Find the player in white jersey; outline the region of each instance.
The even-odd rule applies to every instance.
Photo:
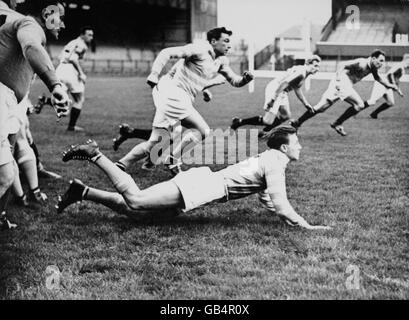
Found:
[[[345,101],[352,106],[330,126],[340,135],[346,136],[346,133],[342,125],[344,121],[357,114],[368,106],[368,103],[363,101],[359,94],[355,90],[352,86],[370,74],[372,74],[375,80],[385,87],[393,90],[398,91],[397,86],[390,84],[379,76],[378,71],[385,64],[386,54],[380,50],[376,50],[367,58],[361,58],[349,61],[341,65],[334,78],[330,83],[328,88],[317,105],[313,107],[313,111],[308,111],[302,115],[299,119],[291,122],[294,127],[299,128],[303,123],[317,114],[324,112],[336,102],[339,100]]]
[[[64,14],[64,7],[56,0],[48,0],[33,5],[33,17],[24,16],[9,8],[7,4],[0,0],[0,122],[0,229],[8,229],[11,225],[5,217],[5,209],[8,198],[6,194],[14,180],[17,170],[16,164],[13,158],[8,139],[9,132],[7,124],[9,117],[9,110],[15,108],[27,94],[34,74],[36,73],[52,93],[54,105],[58,114],[63,115],[67,110],[68,97],[56,75],[51,60],[44,47],[47,39],[43,30],[47,30],[56,37],[64,26],[63,20]]]
[[[291,113],[288,96],[289,92],[294,91],[297,97],[308,110],[313,109],[305,97],[301,89],[306,79],[310,76],[315,74],[319,71],[321,59],[319,56],[315,55],[306,60],[304,66],[295,66],[287,70],[284,75],[269,82],[265,89],[265,102],[263,107],[265,111],[264,115],[244,119],[234,118],[231,125],[231,129],[236,130],[240,127],[246,125],[263,125],[267,126],[264,131],[268,131],[290,119]]]
[[[370,99],[368,101],[368,105],[371,106],[375,105],[380,98],[384,98],[386,102],[381,105],[374,111],[370,114],[370,118],[377,119],[379,114],[395,105],[395,100],[393,90],[387,89],[383,86],[376,82],[375,81],[373,88]],[[403,58],[402,62],[394,66],[388,71],[386,75],[386,79],[389,83],[397,85],[399,89],[398,93],[402,96],[404,96],[399,87],[400,81],[405,73],[405,69],[409,67],[409,54],[405,54]]]
[[[94,37],[94,32],[92,28],[88,27],[83,27],[79,36],[79,37],[69,42],[64,48],[60,56],[60,63],[56,70],[58,76],[64,85],[66,89],[71,95],[73,99],[73,102],[71,106],[70,118],[67,130],[70,131],[84,131],[83,128],[76,126],[77,122],[82,110],[85,99],[85,84],[87,78],[81,66],[80,62],[84,57]]]
[[[105,205],[121,214],[136,218],[143,214],[157,215],[169,210],[173,215],[179,211],[188,212],[214,201],[223,202],[243,198],[253,194],[259,194],[259,198],[265,207],[291,225],[313,230],[331,228],[323,226],[311,226],[308,222],[295,212],[288,200],[286,191],[285,172],[288,163],[299,159],[301,147],[294,128],[290,126],[283,126],[272,131],[269,136],[267,144],[270,149],[261,154],[217,172],[213,172],[207,167],[195,168],[181,173],[169,181],[155,185],[145,190],[140,190],[131,176],[121,170],[99,151],[97,143],[91,140],[84,144],[72,147],[64,153],[63,161],[78,160],[87,160],[93,163],[106,173],[116,189],[116,193],[108,192],[88,187],[78,180],[72,181],[68,190],[59,200],[57,207],[59,213],[63,212],[68,206],[79,201],[86,200]]]
[[[226,56],[231,47],[230,42],[231,31],[227,30],[223,27],[210,30],[207,34],[207,42],[194,43],[181,47],[173,47],[162,50],[154,61],[151,73],[146,81],[153,89],[152,93],[156,109],[152,127],[153,131],[149,141],[139,144],[127,155],[118,162],[124,169],[134,161],[142,159],[149,155],[154,163],[157,155],[150,154],[153,147],[160,142],[160,136],[163,129],[168,130],[180,122],[183,127],[192,130],[182,138],[181,143],[174,147],[166,162],[171,170],[180,171],[181,159],[182,155],[187,152],[210,134],[210,129],[207,123],[194,107],[193,104],[197,94],[207,88],[211,82],[221,74],[233,87],[242,87],[251,81],[253,77],[250,73],[246,72],[241,76],[236,75],[229,66],[229,62]],[[176,69],[174,75],[159,78],[164,66],[172,59],[183,59],[183,63],[179,64]]]

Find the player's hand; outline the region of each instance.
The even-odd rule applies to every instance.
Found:
[[[316,231],[320,230],[327,231],[332,230],[332,227],[326,226],[316,225],[318,226],[312,226],[310,225],[305,227],[307,230]]]
[[[79,80],[84,83],[86,82],[87,76],[83,73],[82,72],[79,76]]]
[[[203,100],[206,102],[210,102],[212,99],[212,93],[208,90],[204,90],[203,93]]]
[[[254,75],[250,72],[249,71],[245,71],[242,76],[243,78],[243,80],[246,84],[250,82],[254,79]]]
[[[58,118],[64,117],[68,115],[69,109],[69,105],[70,101],[67,92],[63,89],[61,85],[57,85],[53,87],[52,96],[52,105],[56,112]]]
[[[401,89],[398,88],[397,93],[402,97],[404,97],[404,95],[401,90]]]
[[[306,109],[311,113],[314,114],[315,112],[315,111],[311,105],[307,103],[308,104],[305,104]]]
[[[159,81],[159,79],[157,75],[151,74],[150,74],[147,79],[147,83],[152,89],[157,86],[157,85]]]

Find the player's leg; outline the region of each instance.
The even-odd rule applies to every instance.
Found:
[[[308,110],[300,117],[296,120],[290,122],[291,125],[296,128],[300,128],[303,124],[303,123],[312,118],[318,114],[324,112],[334,104],[338,99],[338,98],[334,99],[330,99],[326,96],[324,95],[318,103],[313,107],[314,111],[313,113],[309,110]]]
[[[150,156],[150,152],[155,145],[162,141],[166,139],[169,135],[165,129],[161,128],[153,127],[151,136],[150,136],[148,141],[143,142],[134,147],[131,151],[116,163],[122,170],[126,170],[131,164],[135,162],[143,159]]]
[[[381,105],[373,112],[370,115],[371,118],[376,119],[377,119],[379,114],[387,110],[395,105],[395,101],[393,91],[389,89],[385,92],[384,97],[386,101]]]
[[[145,140],[149,140],[150,137],[152,133],[152,129],[139,129],[130,127],[128,124],[124,123],[119,126],[119,134],[117,137],[113,139],[113,148],[116,152],[117,151],[122,143],[129,139],[137,138],[140,139]]]
[[[43,193],[41,191],[39,187],[38,175],[35,155],[33,150],[29,145],[27,140],[20,134],[17,142],[16,147],[15,157],[21,171],[25,176],[30,190],[28,198],[30,202],[40,205],[44,205],[47,200],[47,196]]]
[[[189,130],[184,133],[180,142],[173,146],[170,156],[166,160],[165,158],[165,163],[171,171],[175,174],[181,171],[180,167],[182,163],[181,158],[182,160],[183,155],[188,153],[198,144],[210,135],[210,128],[206,122],[200,114],[194,109],[189,116],[185,118],[181,121],[182,126]]]
[[[14,181],[17,171],[17,167],[13,157],[11,146],[8,137],[8,127],[7,123],[9,118],[9,107],[18,105],[14,98],[11,102],[10,95],[10,90],[0,83],[0,230],[15,228],[8,220],[5,212],[8,201],[9,192],[8,192]]]
[[[263,132],[268,132],[272,130],[274,128],[282,124],[291,118],[291,112],[289,102],[288,95],[289,94],[285,93],[280,100],[280,103],[276,114],[274,114],[276,109],[274,108],[269,111],[267,111],[264,118],[264,122],[269,124],[263,129]],[[270,118],[266,118],[266,116],[268,117]]]
[[[71,92],[71,93],[73,100],[70,113],[70,118],[67,130],[70,131],[84,131],[84,129],[80,127],[76,126],[78,120],[82,111],[83,105],[85,100],[85,96],[84,92]]]
[[[86,144],[72,147],[64,154],[63,161],[67,162],[74,159],[81,160],[87,160],[98,166],[109,178],[118,192],[123,198],[129,208],[136,211],[141,210],[157,210],[169,208],[183,207],[183,201],[177,187],[172,182],[166,182],[152,187],[143,191],[140,190],[131,176],[121,170],[111,161],[100,152],[95,141],[90,141]],[[81,183],[77,181],[76,183],[71,185],[72,190],[66,193],[59,201],[58,208],[60,212],[66,207],[73,203],[84,199],[93,201],[114,208],[123,207],[123,202],[118,201],[118,197],[113,194],[108,194],[95,189],[90,189],[82,184],[82,193],[81,190]],[[75,193],[78,197],[73,197]]]
[[[342,125],[345,121],[354,116],[358,114],[359,112],[368,107],[368,103],[363,101],[362,99],[359,95],[355,90],[351,89],[349,96],[345,98],[345,101],[351,105],[335,122],[331,124],[331,127],[336,130],[336,132],[343,136],[347,135]]]
[[[242,118],[233,118],[232,123],[230,127],[232,130],[236,130],[242,126],[249,125],[261,126],[266,125],[271,125],[274,121],[278,112],[278,108],[281,102],[281,96],[277,92],[279,85],[278,81],[273,80],[268,83],[265,89],[265,98],[264,107],[263,107],[265,111],[264,116],[262,115],[241,119]]]

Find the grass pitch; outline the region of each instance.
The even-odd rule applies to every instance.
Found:
[[[57,215],[54,208],[57,195],[65,191],[69,180],[75,177],[94,187],[112,190],[110,182],[96,167],[82,162],[61,163],[61,153],[67,146],[92,138],[98,141],[103,152],[112,159],[117,160],[138,141],[125,142],[118,153],[113,152],[111,142],[121,122],[127,122],[140,128],[150,128],[154,109],[149,90],[142,78],[96,78],[88,80],[86,104],[79,124],[88,130],[84,135],[65,132],[67,119],[58,124],[51,109],[31,117],[31,128],[46,168],[63,174],[64,182],[41,181],[41,188],[49,197],[49,205],[37,212],[12,206],[8,210],[12,221],[19,224],[19,230],[0,234],[0,298],[5,299],[339,299],[409,299],[408,229],[409,125],[409,85],[402,86],[407,98],[397,98],[397,106],[381,115],[378,122],[368,118],[369,110],[346,122],[347,137],[338,136],[328,125],[346,109],[345,103],[338,103],[325,113],[307,122],[299,132],[303,148],[300,161],[289,165],[287,175],[287,188],[290,201],[298,212],[313,224],[328,224],[335,227],[331,232],[309,232],[288,227],[261,207],[255,197],[225,204],[213,205],[179,217],[171,221],[150,221],[134,222],[103,207],[88,202],[71,207],[63,215]],[[257,80],[255,94],[249,94],[247,89],[234,89],[227,85],[213,90],[214,98],[210,104],[198,102],[198,108],[212,128],[227,128],[233,115],[244,117],[260,114],[267,80]],[[130,172],[142,188],[170,178],[162,169],[146,173],[136,166]],[[307,96],[311,103],[317,103],[328,82],[313,81]],[[46,268],[53,264],[60,269],[59,285],[47,285]],[[305,110],[291,93],[291,104],[294,117],[298,117]],[[363,97],[368,99],[372,83],[366,82],[356,86]],[[45,89],[37,83],[32,93],[33,101]]]

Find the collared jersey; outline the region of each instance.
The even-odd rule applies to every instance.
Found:
[[[24,16],[9,8],[4,2],[0,1],[0,82],[13,90],[19,103],[23,99],[29,90],[30,84],[33,78],[34,72],[25,54],[26,51],[36,45],[45,46],[46,41],[46,37],[43,30],[37,22],[31,17]],[[44,61],[46,69],[54,69],[50,61]]]

